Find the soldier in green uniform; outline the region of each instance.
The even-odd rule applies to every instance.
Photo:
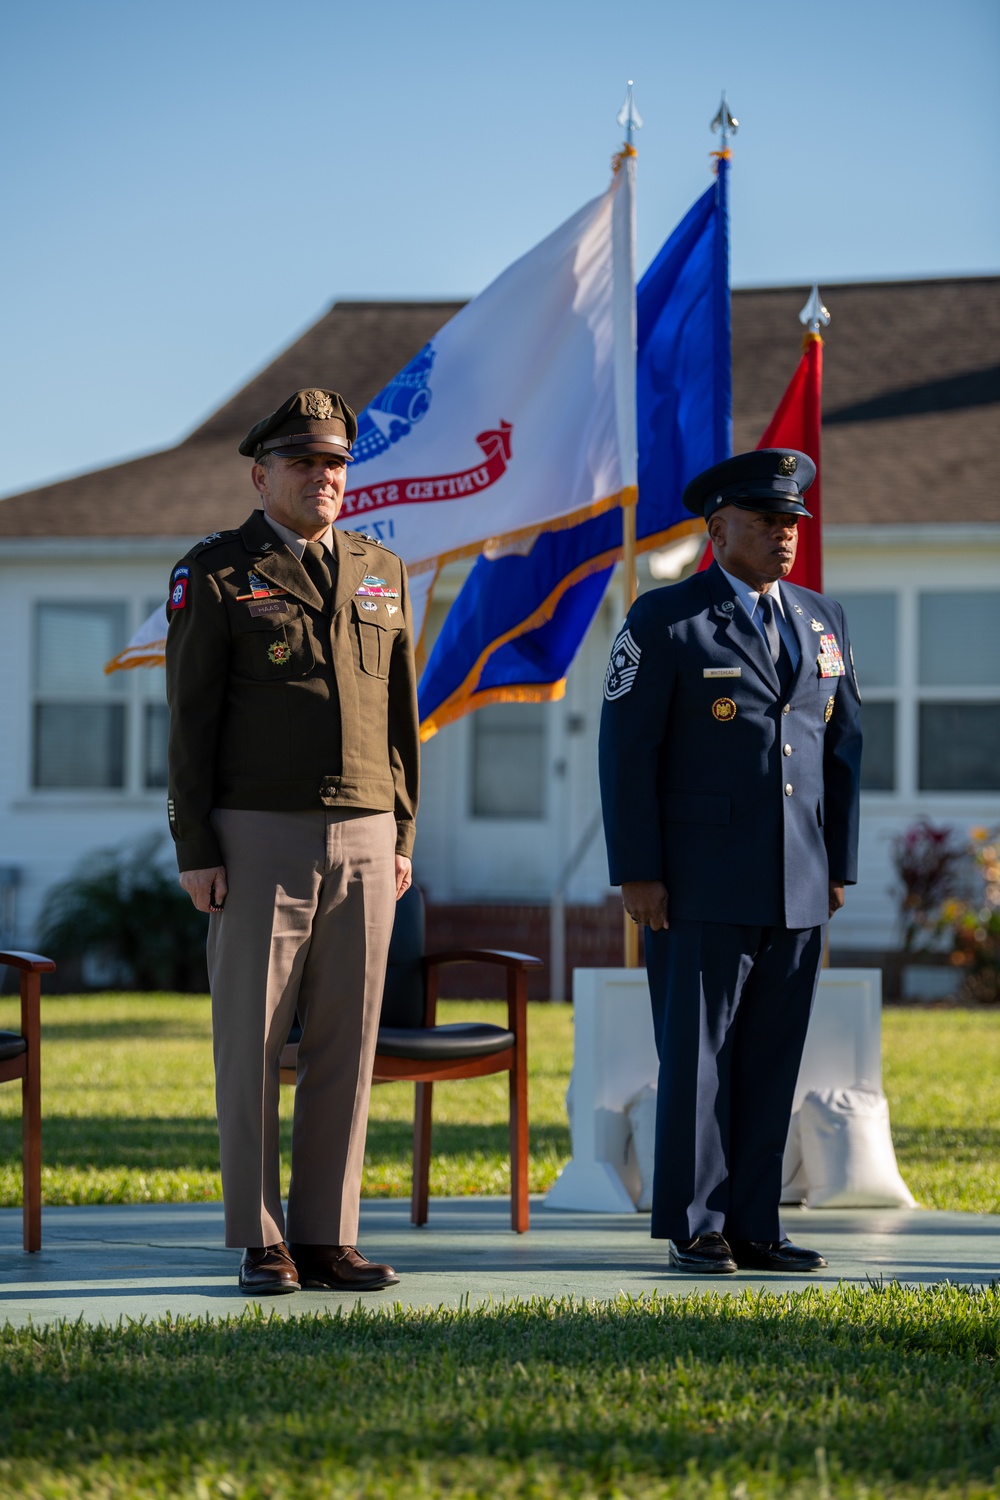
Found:
[[[419,742],[412,632],[405,569],[400,559],[363,534],[332,529],[342,504],[357,419],[336,391],[300,390],[252,429],[240,447],[263,505],[237,530],[206,536],[171,573],[166,661],[170,711],[169,816],[183,886],[198,909],[210,912],[208,952],[227,1245],[244,1247],[239,1285],[255,1292],[295,1291],[300,1285],[372,1290],[399,1280],[390,1266],[369,1262],[356,1248],[361,1173],[379,1012],[395,901],[409,885],[418,786]],[[296,1010],[301,1024],[286,1231],[279,1189],[278,1110],[280,1055]]]

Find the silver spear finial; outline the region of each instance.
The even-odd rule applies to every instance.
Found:
[[[727,149],[728,138],[738,132],[739,122],[732,114],[729,108],[725,91],[723,91],[719,110],[711,122],[711,128],[713,132],[720,132],[723,150]]]
[[[807,326],[809,332],[818,334],[821,325],[825,327],[830,323],[831,315],[823,303],[819,291],[818,285],[814,284],[811,291],[809,298],[799,314],[800,322]]]
[[[634,131],[642,127],[643,121],[635,105],[633,90],[633,80],[628,80],[627,94],[624,102],[617,116],[617,123],[625,128],[626,134],[626,144],[632,147]]]

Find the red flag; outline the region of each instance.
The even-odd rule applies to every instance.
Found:
[[[803,499],[812,516],[810,521],[801,521],[798,530],[798,552],[788,581],[822,593],[822,530],[820,451],[822,369],[822,340],[818,333],[810,332],[805,335],[801,360],[757,448],[793,448],[806,453],[816,463],[816,477]],[[712,562],[712,548],[708,543],[698,570],[706,568]]]
[[[801,521],[798,530],[798,551],[788,581],[822,593],[822,528],[820,449],[822,374],[822,339],[818,333],[810,332],[805,335],[800,362],[758,447],[763,448],[793,448],[806,453],[816,464],[816,475],[803,500],[812,517],[810,521]]]

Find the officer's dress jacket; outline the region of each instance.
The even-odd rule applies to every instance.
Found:
[[[787,695],[783,697],[767,645],[717,564],[681,583],[648,592],[635,602],[613,649],[606,680],[600,744],[600,774],[611,882],[664,881],[672,918],[762,926],[814,927],[828,920],[828,884],[856,882],[861,740],[858,692],[843,609],[830,598],[782,581],[780,587],[786,617],[794,629],[802,655]],[[823,675],[836,669],[839,656],[843,675]]]
[[[340,808],[395,813],[398,853],[411,854],[418,792],[419,740],[411,620],[405,569],[400,559],[368,538],[333,528],[333,597],[327,605],[298,561],[257,510],[239,529],[207,537],[172,570],[166,662],[170,724],[168,809],[180,870],[211,868],[224,862],[209,817],[214,808],[281,810]]]

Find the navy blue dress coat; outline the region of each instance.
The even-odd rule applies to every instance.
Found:
[[[853,884],[857,877],[861,737],[858,692],[843,609],[833,599],[785,582],[779,585],[787,619],[794,629],[802,655],[787,695],[783,695],[766,644],[718,564],[678,584],[650,591],[636,600],[616,641],[606,679],[600,741],[601,788],[611,883],[663,880],[668,890],[670,918],[763,926],[814,927],[828,920],[828,883]]]

